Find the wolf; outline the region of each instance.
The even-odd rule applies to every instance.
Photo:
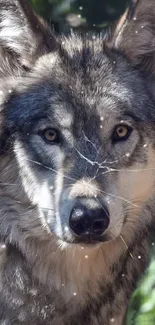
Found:
[[[149,260],[149,250],[155,230],[155,96],[154,91],[155,65],[155,4],[153,0],[132,1],[129,8],[108,36],[90,34],[84,35],[56,36],[42,19],[35,14],[26,0],[0,0],[0,325],[112,325],[124,325],[127,305],[138,280],[146,268]]]

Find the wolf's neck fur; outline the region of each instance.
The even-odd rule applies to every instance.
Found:
[[[52,239],[46,240],[41,243],[37,240],[26,240],[25,245],[23,248],[23,253],[26,257],[30,266],[33,267],[33,274],[34,278],[38,278],[39,282],[45,285],[48,285],[49,290],[56,289],[64,299],[66,303],[71,302],[74,295],[76,296],[79,304],[84,305],[87,301],[88,297],[97,295],[99,290],[99,286],[105,286],[108,284],[114,284],[119,275],[120,277],[120,282],[123,277],[124,285],[134,281],[140,275],[146,264],[148,248],[147,242],[144,237],[142,239],[140,247],[136,241],[136,239],[128,251],[121,239],[122,238],[94,247],[83,247],[79,245],[72,245],[67,248],[62,250],[56,245]],[[53,248],[55,245],[55,251]]]
[[[106,323],[94,323],[94,325],[106,324],[110,324],[109,319],[117,319],[117,325],[121,324],[125,313],[127,304],[136,282],[146,266],[148,251],[148,246],[144,237],[139,247],[136,241],[129,251],[125,251],[120,238],[115,242],[107,244],[97,248],[82,248],[78,246],[74,248],[70,247],[64,251],[55,246],[56,251],[53,250],[53,246],[52,239],[43,241],[39,243],[38,239],[33,239],[27,238],[24,243],[22,241],[22,256],[16,248],[9,249],[9,253],[4,262],[5,274],[6,278],[9,270],[10,261],[16,260],[16,264],[12,266],[12,275],[21,294],[26,286],[28,298],[31,291],[35,302],[41,307],[52,305],[59,307],[59,301],[61,301],[61,308],[66,310],[68,317],[78,313],[82,323],[81,311],[87,311],[88,305],[90,309],[89,317],[91,322],[91,308],[96,308],[96,312],[100,315],[100,319]],[[5,286],[10,286],[10,282],[5,284],[2,290],[6,290]],[[16,293],[16,289],[12,288],[12,297]],[[19,239],[19,248],[22,240],[22,235]],[[56,325],[60,323],[54,321],[52,324]],[[38,297],[42,294],[42,302]]]

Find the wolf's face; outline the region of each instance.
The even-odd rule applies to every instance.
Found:
[[[131,68],[122,55],[112,52],[110,57],[94,41],[84,45],[82,41],[73,37],[71,41],[74,46],[72,50],[67,52],[68,44],[65,49],[67,58],[63,58],[57,54],[50,54],[40,59],[33,72],[18,85],[8,100],[5,109],[5,115],[9,136],[19,170],[21,183],[31,205],[37,207],[39,214],[40,232],[42,226],[62,241],[95,243],[114,239],[119,236],[125,228],[130,229],[141,221],[141,213],[152,194],[154,185],[153,168],[154,161],[152,145],[149,139],[150,127],[153,133],[155,128],[150,126],[153,117],[154,109],[145,83],[139,74]],[[23,227],[21,218],[18,223]],[[76,46],[79,41],[79,48]]]
[[[139,227],[152,220],[149,207],[154,193],[155,177],[154,164],[155,160],[154,141],[155,130],[154,125],[155,116],[154,103],[148,85],[147,78],[133,66],[121,52],[107,45],[99,38],[86,40],[73,36],[69,39],[53,40],[56,44],[54,50],[46,51],[37,57],[28,72],[21,68],[20,75],[15,84],[11,77],[2,88],[1,93],[2,100],[1,123],[1,130],[2,148],[6,154],[2,160],[1,183],[13,201],[14,210],[18,211],[20,205],[25,212],[30,211],[28,221],[25,214],[16,215],[14,222],[20,231],[30,232],[39,238],[52,235],[59,244],[63,245],[69,243],[93,244],[105,242],[120,238],[128,245]],[[3,228],[3,236],[12,236],[13,228],[8,219]],[[25,57],[20,60],[27,66]]]

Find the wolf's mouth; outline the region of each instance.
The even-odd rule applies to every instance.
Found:
[[[102,236],[95,236],[93,235],[89,234],[87,235],[79,237],[81,238],[77,237],[76,237],[71,241],[66,240],[66,242],[74,244],[89,245],[94,245],[104,243],[112,240],[112,238],[110,238],[110,236],[106,234]]]

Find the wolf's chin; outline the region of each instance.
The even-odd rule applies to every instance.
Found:
[[[104,244],[105,243],[109,243],[107,242],[112,241],[116,239],[116,238],[113,237],[108,235],[104,235],[102,238],[98,238],[94,239],[90,238],[84,239],[80,238],[80,239],[75,237],[75,238],[69,240],[67,239],[58,239],[58,243],[59,247],[64,248],[71,247],[73,244],[73,246],[78,245],[76,246],[81,246],[82,248],[88,246],[92,247],[93,246],[99,246]]]

